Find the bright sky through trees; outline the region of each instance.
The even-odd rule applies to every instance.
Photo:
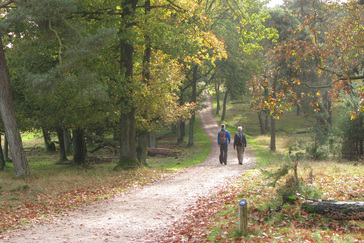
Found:
[[[282,5],[284,0],[272,0],[266,5],[269,7],[274,7],[278,5]],[[342,1],[338,1],[341,2],[346,2],[346,0],[340,0]]]
[[[270,7],[274,7],[274,6],[283,4],[283,0],[271,0],[268,4],[267,6]]]

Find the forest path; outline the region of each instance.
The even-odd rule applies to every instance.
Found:
[[[249,147],[247,148],[243,165],[238,165],[236,153],[233,149],[232,142],[229,146],[227,165],[221,165],[218,160],[219,150],[217,146],[217,133],[219,129],[219,124],[213,114],[211,97],[207,99],[207,107],[198,113],[200,122],[211,141],[212,145],[210,155],[203,163],[189,168],[168,178],[148,185],[141,188],[136,188],[127,193],[108,200],[93,203],[90,205],[67,212],[63,215],[43,223],[31,225],[23,230],[10,233],[3,242],[50,242],[54,243],[65,242],[158,242],[154,238],[170,229],[174,221],[182,219],[188,215],[187,209],[196,203],[197,199],[202,196],[213,195],[219,191],[230,180],[240,175],[245,171],[254,167],[254,160],[253,155]],[[229,131],[233,139],[235,131]]]

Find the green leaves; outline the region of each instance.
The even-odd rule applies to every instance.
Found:
[[[278,33],[276,29],[267,27],[264,23],[270,16],[268,13],[261,9],[256,8],[251,1],[245,1],[244,8],[245,12],[238,16],[240,20],[240,31],[241,35],[240,44],[244,49],[245,52],[250,53],[264,49],[262,45],[261,46],[261,41],[265,39],[275,41],[278,39]]]

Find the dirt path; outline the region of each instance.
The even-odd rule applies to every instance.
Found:
[[[5,242],[50,242],[54,243],[63,242],[154,242],[153,235],[159,235],[166,231],[175,220],[179,220],[187,215],[186,209],[197,201],[198,197],[215,193],[231,178],[238,176],[246,170],[254,167],[254,160],[249,147],[245,154],[244,166],[239,165],[231,143],[229,146],[228,165],[220,165],[218,160],[217,133],[219,129],[218,123],[213,114],[211,100],[208,101],[209,106],[199,113],[200,122],[212,142],[211,153],[203,163],[178,173],[167,179],[134,190],[128,194],[74,210],[43,224],[34,225],[21,231],[13,232]],[[236,131],[230,131],[232,136]]]

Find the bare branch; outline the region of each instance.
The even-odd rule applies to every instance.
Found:
[[[332,86],[332,84],[322,85],[316,86],[312,86],[308,84],[302,84],[302,85],[307,87],[311,89],[322,89],[331,88]]]

